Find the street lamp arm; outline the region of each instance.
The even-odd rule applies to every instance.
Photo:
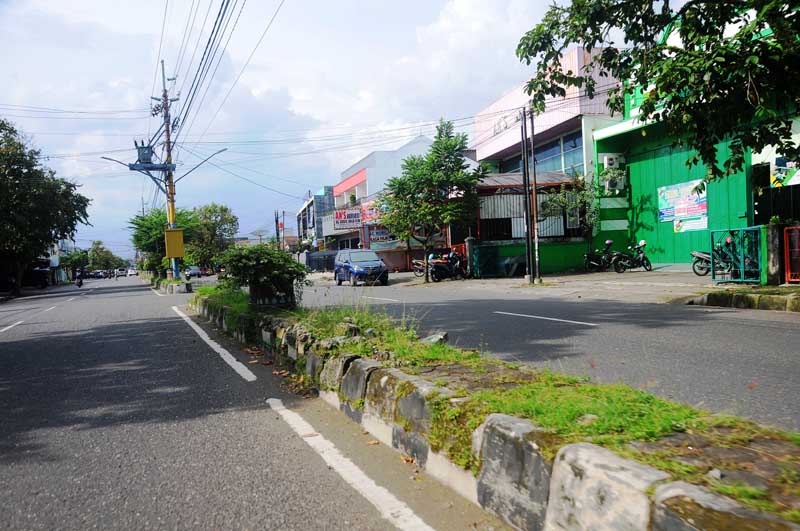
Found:
[[[182,179],[187,176],[192,172],[214,156],[227,150],[227,148],[223,148],[209,156],[192,168],[182,176],[175,180],[175,183],[179,182]]]

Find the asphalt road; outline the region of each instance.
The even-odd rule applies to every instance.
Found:
[[[389,286],[335,287],[331,281],[320,281],[304,295],[304,305],[354,304],[383,306],[395,316],[413,316],[420,332],[447,330],[452,344],[484,350],[487,355],[577,375],[586,375],[599,382],[624,383],[715,412],[742,415],[763,423],[800,430],[800,315],[782,312],[757,311],[606,300],[590,289],[574,290],[566,288],[476,289],[467,281],[446,281],[430,287],[411,286],[393,281]],[[645,289],[635,284],[648,281],[646,276],[630,277],[634,283],[627,290]]]
[[[375,444],[359,427],[317,400],[304,400],[286,393],[268,366],[246,365],[258,379],[248,382],[228,366],[171,307],[185,302],[185,296],[158,296],[135,278],[87,281],[83,289],[69,288],[0,304],[0,527],[6,529],[386,529],[392,527],[379,504],[372,503],[306,443],[305,437],[326,437],[341,453],[427,524],[437,529],[502,528],[498,522],[401,460],[393,450]],[[300,434],[264,402],[268,398],[278,398],[309,422],[315,431]],[[247,361],[233,344],[220,339],[234,356]]]

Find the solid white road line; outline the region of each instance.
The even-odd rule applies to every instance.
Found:
[[[236,358],[220,345],[209,337],[205,331],[195,323],[184,313],[176,306],[171,307],[198,335],[201,339],[220,355],[221,358],[245,380],[249,382],[255,381],[257,378],[247,367],[236,359]]]
[[[0,329],[0,333],[4,332],[18,325],[23,323],[24,321],[23,322],[22,320],[5,327],[6,328]]]
[[[47,309],[42,312],[43,313],[50,311],[56,308],[58,306],[53,306]]]
[[[272,409],[279,413],[285,422],[315,451],[319,454],[329,467],[335,471],[350,485],[372,504],[376,507],[382,517],[401,530],[433,530],[424,521],[415,514],[413,510],[386,489],[378,485],[350,460],[342,454],[332,443],[316,432],[314,428],[298,414],[285,408],[281,400],[272,398],[266,401]]]
[[[513,316],[521,317],[544,320],[560,322],[582,325],[589,326],[598,326],[598,324],[585,322],[541,316],[515,313],[499,311],[494,311],[493,313],[497,314]]]
[[[160,297],[162,297],[166,295],[162,294],[159,292],[151,288],[151,291]]]
[[[375,300],[387,301],[394,302],[401,302],[400,300],[391,298],[384,298],[378,297],[364,296],[363,298]]]

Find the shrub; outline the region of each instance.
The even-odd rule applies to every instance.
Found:
[[[273,244],[261,244],[247,247],[228,249],[219,259],[225,266],[229,284],[236,287],[249,286],[250,300],[252,304],[274,304],[277,300],[293,307],[300,298],[302,286],[307,284],[307,268],[295,260],[291,254],[280,249]]]

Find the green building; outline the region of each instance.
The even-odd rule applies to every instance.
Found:
[[[673,146],[674,138],[667,135],[660,124],[641,122],[637,117],[641,96],[637,94],[626,98],[623,121],[595,131],[593,135],[596,168],[616,167],[626,170],[626,178],[620,182],[604,183],[605,192],[602,198],[598,241],[613,239],[617,249],[643,239],[647,241],[647,253],[654,264],[690,263],[692,250],[710,251],[712,231],[735,229],[767,224],[778,219],[783,221],[800,219],[800,186],[777,186],[776,176],[794,172],[780,155],[768,150],[758,154],[748,153],[743,170],[720,181],[708,183],[704,194],[693,193],[694,188],[706,176],[706,168],[702,164],[687,168],[686,161],[696,152],[680,146]],[[726,158],[729,143],[723,142],[717,145],[720,163]],[[795,141],[800,140],[800,122],[795,121]]]

